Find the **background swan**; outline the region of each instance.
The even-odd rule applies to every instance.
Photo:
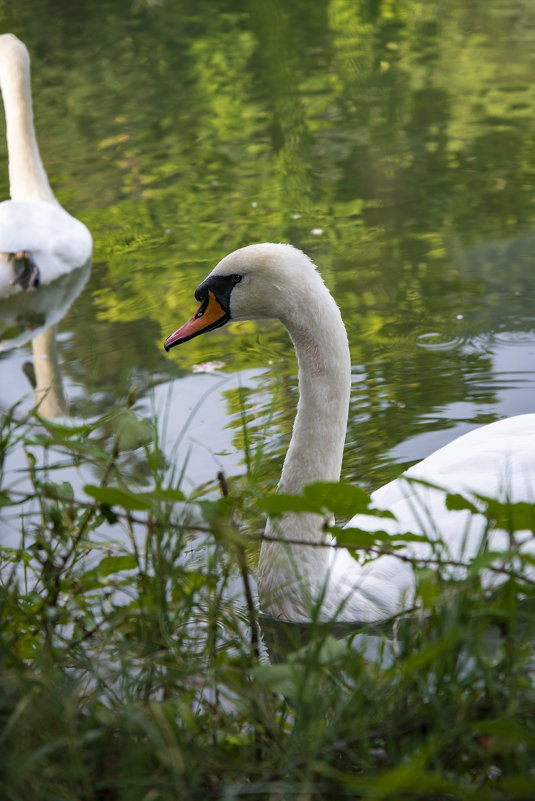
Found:
[[[165,341],[165,350],[233,320],[277,318],[287,327],[296,350],[299,369],[299,401],[291,441],[284,463],[279,490],[298,494],[312,481],[335,481],[339,480],[348,414],[351,368],[346,331],[337,306],[313,263],[305,254],[288,245],[267,243],[248,246],[226,256],[197,289],[194,295],[201,304],[194,316]],[[472,431],[441,449],[371,495],[375,508],[392,510],[395,521],[357,514],[347,525],[372,530],[423,532],[437,543],[409,543],[403,553],[422,558],[439,555],[445,559],[465,562],[477,553],[487,526],[484,516],[463,511],[448,511],[442,492],[414,481],[420,479],[455,492],[480,494],[514,500],[535,501],[535,413],[503,420]],[[258,587],[262,610],[286,621],[309,621],[315,604],[321,604],[318,618],[368,622],[383,619],[410,606],[414,595],[414,575],[411,564],[387,554],[360,566],[345,549],[289,545],[284,538],[310,543],[333,543],[323,530],[321,516],[288,514],[276,524],[269,520],[265,533],[280,540],[262,542],[258,568]],[[503,551],[511,546],[506,531],[494,530],[489,538],[489,549]],[[527,531],[515,533],[518,548],[535,553],[533,532]]]
[[[2,34],[0,38],[0,85],[5,111],[11,200],[0,203],[0,297],[21,289],[34,289],[41,283],[49,283],[72,269],[83,265],[90,259],[92,251],[92,238],[86,226],[63,209],[53,195],[41,160],[34,130],[30,80],[30,59],[25,45],[12,34]]]

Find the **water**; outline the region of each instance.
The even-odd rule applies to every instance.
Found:
[[[47,171],[58,200],[91,228],[96,249],[88,282],[75,290],[45,347],[55,347],[57,358],[41,349],[36,359],[54,361],[68,400],[64,409],[74,419],[90,419],[124,405],[134,386],[136,410],[148,418],[156,410],[167,456],[182,471],[186,490],[213,480],[221,468],[230,476],[245,471],[240,397],[254,438],[264,440],[264,477],[275,482],[286,450],[296,402],[296,366],[288,336],[277,323],[239,324],[214,331],[166,355],[161,344],[196,309],[192,291],[218,260],[230,250],[255,241],[291,241],[316,261],[338,302],[348,327],[354,378],[343,478],[373,489],[472,426],[508,415],[535,411],[535,9],[531,3],[355,3],[342,0],[306,4],[272,0],[264,2],[99,2],[79,6],[75,16],[69,3],[28,0],[2,6],[1,30],[15,32],[30,49],[36,130]],[[19,320],[19,329],[1,308],[4,319],[4,350],[0,352],[0,407],[32,408],[35,399],[24,366],[34,355],[30,335],[45,326],[47,313]],[[131,482],[144,482],[143,450],[133,448]],[[7,160],[0,152],[0,191],[7,197]],[[24,462],[21,454],[13,454],[10,471]]]

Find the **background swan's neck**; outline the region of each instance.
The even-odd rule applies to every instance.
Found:
[[[57,203],[51,190],[41,159],[34,131],[30,81],[29,58],[25,49],[13,48],[9,55],[9,60],[4,59],[0,73],[0,81],[5,112],[9,161],[10,195],[14,201],[40,201]]]

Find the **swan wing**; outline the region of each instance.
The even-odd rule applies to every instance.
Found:
[[[482,514],[474,514],[468,510],[449,510],[446,504],[447,493],[460,493],[477,507],[481,505],[478,495],[497,499],[502,502],[535,502],[535,413],[510,418],[476,429],[453,441],[405,472],[402,476],[377,490],[371,495],[374,508],[388,510],[394,515],[394,519],[382,518],[358,514],[350,520],[347,527],[355,527],[370,531],[381,529],[391,534],[410,532],[423,535],[434,543],[409,543],[401,552],[420,558],[431,558],[435,556],[454,562],[465,562],[474,557],[482,546],[483,538],[488,535],[487,547],[494,551],[506,550],[511,546],[508,533],[497,528],[489,532],[486,517]],[[533,532],[515,532],[516,543],[523,543],[523,550],[535,551]]]

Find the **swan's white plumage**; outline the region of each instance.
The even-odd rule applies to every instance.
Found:
[[[207,278],[242,275],[230,294],[230,316],[232,320],[278,317],[288,329],[296,350],[299,368],[299,405],[279,487],[282,491],[297,493],[312,481],[339,479],[347,421],[350,384],[350,360],[346,332],[338,308],[309,257],[291,246],[267,243],[243,248],[224,258]],[[503,420],[472,431],[444,447],[371,495],[374,507],[393,512],[395,519],[358,515],[347,525],[366,530],[422,533],[434,540],[434,544],[408,543],[402,553],[424,559],[438,555],[452,562],[468,562],[479,550],[487,526],[484,516],[446,509],[444,491],[420,483],[424,481],[470,498],[478,494],[504,500],[535,502],[535,413]],[[261,607],[278,619],[307,622],[319,607],[318,618],[368,622],[383,619],[408,607],[413,602],[415,581],[411,563],[387,554],[359,565],[346,550],[332,548],[319,516],[289,514],[276,524],[268,520],[266,534],[279,540],[262,542],[258,568],[258,584]],[[511,544],[505,531],[493,531],[488,544],[492,550],[507,550]],[[533,532],[516,532],[515,540],[523,549],[535,554]],[[316,546],[290,544],[288,539]],[[489,572],[489,584],[497,575]],[[450,568],[454,575],[460,568]]]
[[[5,110],[11,199],[0,203],[0,296],[20,291],[20,287],[11,285],[14,275],[8,256],[19,251],[29,251],[39,268],[41,283],[49,283],[72,269],[82,266],[92,257],[92,237],[85,225],[67,213],[58,203],[51,190],[40,156],[34,130],[30,80],[30,60],[26,46],[12,34],[2,34],[0,38],[0,85]]]

